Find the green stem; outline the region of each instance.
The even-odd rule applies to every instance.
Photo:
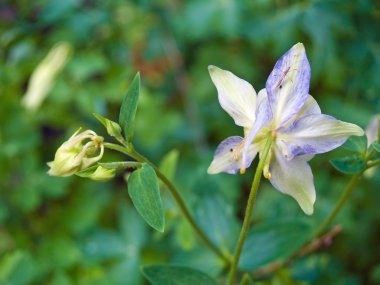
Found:
[[[102,163],[98,162],[99,165],[108,168],[112,169],[125,168],[137,168],[141,167],[141,163],[139,162],[123,161],[119,161],[121,162],[108,162]]]
[[[104,143],[104,146],[107,148],[118,151],[131,157],[139,162],[143,162],[149,164],[155,171],[157,175],[161,180],[167,187],[180,208],[182,212],[187,220],[204,243],[222,259],[224,260],[227,265],[229,265],[230,261],[228,257],[213,244],[198,225],[191,215],[187,207],[179,193],[175,187],[171,182],[158,168],[158,167],[136,151],[134,149],[131,145],[125,144],[125,147],[116,144],[108,143]]]
[[[314,239],[318,237],[325,232],[328,227],[329,227],[340,211],[348,199],[352,192],[362,175],[362,172],[355,174],[351,179],[349,183],[346,188],[341,195],[334,209],[331,213],[318,229],[313,236],[313,240]]]
[[[271,145],[273,141],[273,137],[269,136],[267,140],[266,144],[255,173],[254,180],[253,180],[249,196],[246,209],[243,223],[238,242],[235,251],[228,278],[228,285],[233,285],[234,283],[238,264],[244,243],[248,233],[251,216],[255,199],[260,182],[265,162],[270,150]]]
[[[375,160],[367,162],[367,168],[365,169],[368,169],[375,166],[380,165],[380,159],[376,159],[378,160]]]

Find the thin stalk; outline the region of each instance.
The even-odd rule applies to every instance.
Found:
[[[314,239],[318,237],[325,232],[328,227],[329,227],[340,211],[348,199],[352,192],[362,175],[362,172],[355,174],[351,179],[349,183],[346,188],[341,195],[334,209],[318,229],[313,236],[313,240]]]
[[[167,187],[187,220],[193,228],[203,242],[228,265],[230,264],[229,258],[213,244],[198,225],[191,215],[187,207],[179,193],[175,187],[171,182],[158,168],[158,167],[136,151],[134,149],[130,144],[125,147],[116,144],[108,143],[104,143],[104,146],[107,148],[118,151],[140,162],[149,164],[155,171],[157,175],[160,179]]]
[[[372,167],[374,167],[378,165],[380,165],[380,159],[376,159],[378,160],[368,161],[367,164],[367,168],[365,169],[368,169]]]
[[[228,279],[228,285],[233,285],[234,283],[238,264],[244,243],[248,233],[251,216],[255,199],[260,182],[265,162],[269,152],[272,143],[274,138],[271,136],[269,136],[266,143],[263,153],[255,173],[250,192],[247,204],[243,223],[238,242],[236,247],[229,274]]]

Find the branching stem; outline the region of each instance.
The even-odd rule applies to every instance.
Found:
[[[175,187],[167,177],[160,171],[156,165],[151,162],[146,158],[135,150],[131,144],[124,143],[124,147],[119,145],[110,143],[103,143],[106,148],[118,151],[136,160],[141,163],[146,163],[150,165],[155,171],[160,180],[165,184],[183,213],[185,217],[202,241],[216,254],[228,265],[231,264],[229,258],[217,247],[212,243],[203,231],[199,226],[191,215],[185,203],[179,193]]]

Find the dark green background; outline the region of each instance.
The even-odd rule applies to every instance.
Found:
[[[319,103],[324,113],[365,127],[373,115],[380,110],[380,7],[373,1],[234,1],[230,0],[190,1],[159,0],[155,1],[123,1],[69,0],[35,1],[17,0],[0,2],[0,283],[10,285],[33,284],[125,284],[132,285],[145,284],[138,267],[143,264],[170,262],[193,266],[215,276],[221,273],[221,262],[202,245],[184,220],[166,191],[162,191],[166,212],[166,229],[163,235],[146,226],[131,204],[122,175],[108,183],[98,183],[76,177],[60,178],[47,176],[46,162],[52,160],[57,147],[79,127],[89,128],[104,136],[106,132],[91,114],[96,112],[117,122],[120,103],[135,73],[140,70],[142,78],[142,91],[138,108],[134,142],[137,149],[158,164],[167,152],[175,148],[181,153],[175,182],[193,213],[215,243],[228,250],[234,247],[250,184],[253,174],[253,168],[243,176],[220,175],[210,176],[205,173],[217,144],[227,136],[241,135],[242,131],[219,106],[216,90],[208,76],[207,65],[212,64],[227,69],[250,82],[258,92],[265,85],[265,81],[278,57],[298,41],[304,43],[312,70],[311,93]],[[256,284],[380,284],[380,176],[378,171],[362,180],[337,220],[344,228],[331,247],[299,260],[290,268]],[[301,219],[316,227],[333,207],[349,178],[333,169],[327,161],[348,153],[342,149],[315,157],[311,162],[317,191],[316,209],[313,217],[306,217],[293,199],[281,194],[266,182],[262,185],[254,213],[254,223],[259,224],[272,222],[282,224]],[[32,72],[56,43],[62,41],[69,42],[74,49],[71,58],[57,78],[47,98],[35,112],[27,110],[20,104]],[[103,161],[120,160],[120,155],[108,152]]]

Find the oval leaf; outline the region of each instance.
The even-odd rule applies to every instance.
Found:
[[[362,157],[357,155],[352,155],[354,156],[349,156],[341,158],[331,160],[330,163],[339,171],[346,174],[353,174],[358,173],[366,169],[366,163],[365,161]]]
[[[151,266],[146,266],[141,269],[145,277],[154,285],[217,285],[217,283],[212,279],[204,273],[194,269],[186,267],[181,266],[161,265],[155,265]]]
[[[367,149],[367,137],[365,136],[353,136],[348,139],[342,147],[348,150],[359,153],[365,153]]]
[[[164,213],[161,199],[159,190],[158,181],[156,174],[153,168],[147,164],[144,163],[140,169],[138,169],[131,174],[128,180],[128,192],[137,211],[148,224],[158,231],[163,232],[164,228]]]
[[[310,238],[310,227],[305,222],[299,221],[288,221],[279,221],[256,226],[249,234],[243,248],[243,250],[239,264],[239,268],[245,271],[251,271],[277,260],[287,258],[304,244]]]
[[[137,73],[134,78],[132,82],[122,103],[119,115],[119,122],[124,132],[125,139],[129,142],[131,141],[133,136],[134,130],[134,123],[137,107],[140,90],[140,75],[141,74]]]

